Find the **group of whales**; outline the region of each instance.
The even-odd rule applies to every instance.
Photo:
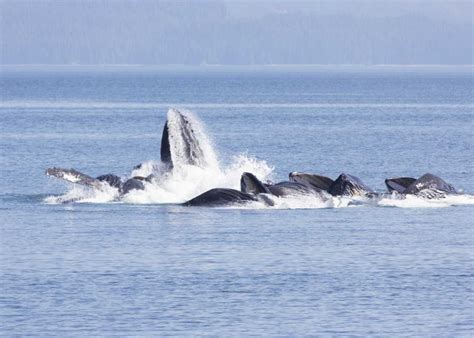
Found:
[[[240,182],[241,189],[217,188],[212,189],[184,203],[187,206],[220,206],[229,204],[244,203],[252,201],[259,201],[271,206],[275,205],[271,196],[282,197],[302,195],[317,197],[320,201],[328,201],[332,196],[346,197],[381,198],[388,195],[397,194],[401,196],[412,195],[429,199],[436,198],[442,198],[449,194],[458,194],[455,188],[440,178],[430,173],[425,174],[418,179],[407,177],[392,178],[384,180],[389,192],[379,193],[374,191],[355,176],[347,174],[340,174],[335,181],[328,177],[316,174],[292,172],[289,176],[289,180],[273,184],[262,183],[253,173],[243,173]]]
[[[334,196],[375,198],[387,195],[397,194],[401,196],[414,195],[425,198],[442,198],[449,194],[457,194],[456,189],[437,176],[428,173],[418,178],[404,177],[391,178],[384,180],[389,192],[379,193],[374,191],[355,176],[347,174],[341,174],[334,180],[328,177],[316,174],[293,172],[289,174],[289,180],[273,184],[260,181],[254,174],[246,172],[241,175],[240,190],[227,188],[213,188],[183,203],[184,206],[221,206],[258,201],[270,206],[274,205],[274,197],[283,197],[297,195],[315,196],[320,200],[325,201]],[[163,130],[161,142],[161,161],[164,167],[163,175],[175,169],[177,165],[188,165],[206,167],[206,161],[201,143],[194,130],[192,122],[186,115],[175,109],[171,109],[168,113],[168,117]],[[110,174],[102,175],[94,178],[74,169],[69,169],[53,167],[46,170],[46,175],[99,190],[103,190],[111,187],[117,189],[119,199],[134,190],[144,190],[147,184],[153,184],[157,178],[154,173],[147,176],[134,176],[123,181],[118,175]],[[175,161],[176,153],[179,153],[179,161]],[[134,169],[141,168],[139,164]]]

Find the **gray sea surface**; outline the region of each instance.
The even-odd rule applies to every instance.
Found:
[[[473,80],[471,67],[345,67],[189,68],[101,67],[2,68],[0,80],[0,335],[184,335],[235,335],[472,336],[474,329],[474,269],[473,192]],[[465,201],[431,203],[415,200],[383,205],[356,205],[345,207],[314,207],[289,203],[276,208],[191,208],[175,204],[188,198],[188,180],[174,190],[173,200],[168,201],[157,192],[120,202],[97,199],[78,203],[51,203],[51,199],[77,188],[44,175],[45,169],[53,166],[72,167],[94,176],[111,172],[126,176],[137,163],[159,159],[161,133],[169,107],[191,111],[201,121],[217,155],[221,174],[237,175],[244,160],[275,181],[285,180],[290,171],[316,172],[335,178],[342,172],[353,174],[378,191],[385,191],[384,178],[396,176],[418,176],[431,171],[465,192]],[[206,186],[213,186],[213,175],[204,178]]]

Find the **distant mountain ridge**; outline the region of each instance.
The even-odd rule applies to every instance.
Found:
[[[367,2],[363,2],[351,12],[349,8],[307,3],[278,2],[274,3],[237,3],[221,1],[156,2],[114,1],[0,1],[1,16],[0,59],[1,64],[178,64],[189,65],[212,64],[235,65],[280,64],[472,64],[472,21],[441,15],[424,15],[423,9],[410,11],[403,10],[404,3],[396,7],[393,2],[391,11],[365,14],[361,10],[367,7]],[[471,4],[460,3],[464,7],[473,9]]]

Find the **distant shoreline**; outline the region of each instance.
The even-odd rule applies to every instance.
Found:
[[[0,71],[71,71],[75,72],[90,71],[137,71],[188,72],[208,72],[219,71],[230,72],[265,71],[344,71],[361,71],[365,72],[378,71],[399,71],[403,72],[420,71],[444,71],[465,72],[474,70],[474,65],[451,65],[421,64],[407,65],[391,64],[357,65],[343,64],[339,65],[335,64],[279,64],[257,65],[180,65],[176,64],[160,65],[130,64],[23,64],[4,64],[0,66]]]

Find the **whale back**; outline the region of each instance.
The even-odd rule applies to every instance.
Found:
[[[106,175],[101,175],[96,178],[98,180],[102,182],[106,182],[107,183],[112,187],[116,188],[120,190],[122,187],[122,183],[121,178],[116,175],[112,174],[104,174]]]
[[[125,182],[122,187],[122,191],[120,191],[124,194],[126,194],[132,190],[144,190],[145,188],[141,178],[139,177],[133,177],[125,181]]]
[[[316,190],[308,185],[296,182],[284,181],[268,186],[268,188],[272,194],[279,197],[297,195],[304,195],[313,194],[321,192],[321,189]]]
[[[259,200],[254,196],[234,189],[220,188],[216,188],[207,191],[182,204],[185,206],[222,206],[236,204],[240,204],[244,203]]]
[[[325,176],[313,174],[293,172],[289,174],[289,181],[296,182],[307,185],[316,189],[328,191],[334,181],[330,178]]]

